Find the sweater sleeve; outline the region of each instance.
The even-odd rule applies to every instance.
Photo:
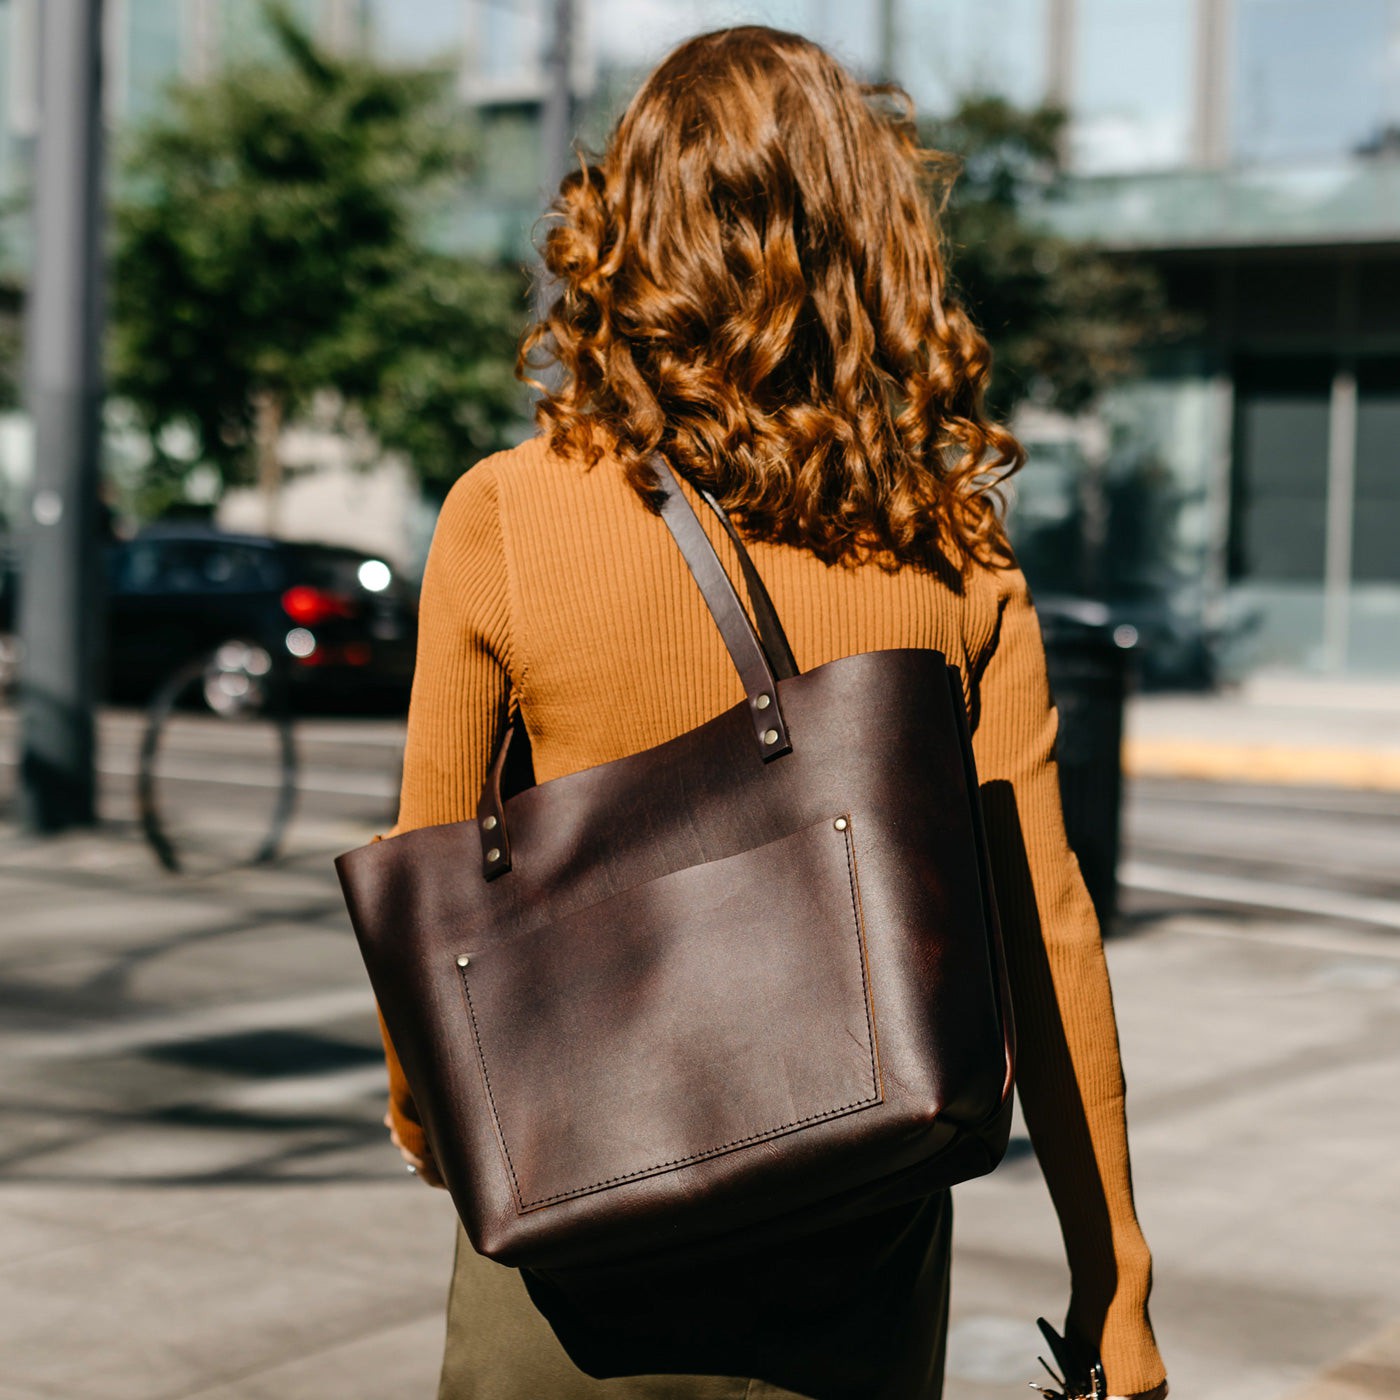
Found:
[[[1026,1122],[1060,1222],[1073,1284],[1066,1327],[1100,1350],[1111,1395],[1131,1395],[1152,1389],[1166,1376],[1147,1313],[1152,1261],[1134,1209],[1126,1126],[1125,1087],[1109,979],[1097,919],[1064,829],[1055,752],[1058,719],[1049,691],[1041,631],[1023,575],[1014,567],[1000,575],[999,614],[976,683],[974,746],[1006,951],[1018,1040],[1016,1080]]]
[[[517,698],[509,580],[494,469],[489,458],[461,477],[450,492],[438,520],[425,569],[420,600],[417,655],[409,712],[398,820],[391,834],[467,819],[475,813],[478,796],[510,708]],[[414,1155],[426,1156],[426,1140],[410,1091],[381,1014],[380,1027],[389,1073],[389,1110],[401,1141]]]

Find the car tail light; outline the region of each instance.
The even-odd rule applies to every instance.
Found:
[[[285,590],[281,600],[284,611],[291,620],[303,626],[312,626],[334,618],[347,618],[355,615],[356,609],[352,599],[308,585],[297,585]]]

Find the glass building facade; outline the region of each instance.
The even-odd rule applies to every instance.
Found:
[[[1044,592],[1097,588],[1116,609],[1154,633],[1177,676],[1269,668],[1400,677],[1400,6],[1390,0],[600,0],[576,0],[573,75],[581,137],[596,146],[640,77],[673,42],[700,30],[751,20],[810,33],[863,75],[895,77],[926,111],[945,110],[964,91],[996,91],[1025,106],[1053,99],[1067,108],[1068,189],[1036,215],[1061,232],[1152,261],[1203,330],[1190,342],[1148,356],[1142,375],[1107,394],[1089,434],[1027,419],[1031,463],[1019,482],[1013,518],[1022,553]],[[479,126],[481,160],[452,220],[453,236],[482,252],[523,258],[542,203],[538,123],[552,0],[299,0],[298,10],[325,40],[392,62],[444,61],[457,73],[466,116]],[[159,106],[164,85],[260,52],[251,0],[108,0],[110,113],[115,123],[137,120]],[[0,0],[0,203],[22,188],[37,118],[32,44],[42,0]],[[1086,481],[1094,482],[1101,559],[1090,580],[1080,559]]]

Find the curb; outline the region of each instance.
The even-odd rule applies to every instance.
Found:
[[[1400,752],[1370,749],[1299,747],[1283,744],[1251,744],[1217,743],[1188,740],[1127,738],[1123,747],[1124,772],[1131,777],[1169,777],[1282,786],[1311,786],[1400,793]]]

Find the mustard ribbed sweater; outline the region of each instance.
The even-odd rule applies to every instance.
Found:
[[[1156,1386],[1165,1375],[1148,1318],[1151,1260],[1134,1211],[1124,1110],[1124,1085],[1108,977],[1096,917],[1064,833],[1053,750],[1056,732],[1038,623],[1019,570],[970,567],[959,589],[921,569],[829,566],[803,550],[755,541],[750,550],[804,670],[856,652],[906,647],[939,649],[963,673],[1012,985],[1018,1037],[1017,1084],[1027,1125],[1061,1223],[1072,1275],[1071,1324],[1102,1350],[1111,1393],[1127,1396]],[[652,747],[703,723],[744,698],[737,675],[697,588],[665,525],[631,491],[616,460],[606,456],[591,470],[556,455],[535,439],[481,462],[456,483],[439,519],[423,582],[418,658],[410,709],[398,832],[470,818],[509,704],[521,704],[540,782]],[[421,1155],[424,1144],[411,1096],[386,1036],[392,1111],[404,1144]],[[700,518],[737,581],[734,551],[707,509]]]

